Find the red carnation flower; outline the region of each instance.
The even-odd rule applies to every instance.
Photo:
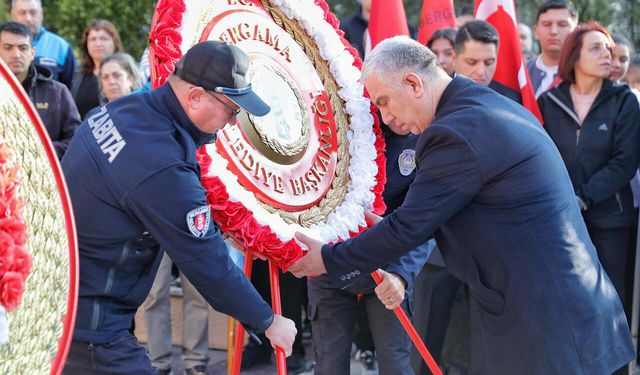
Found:
[[[280,253],[280,249],[283,245],[282,241],[278,238],[276,234],[271,231],[268,227],[263,227],[260,231],[256,236],[259,240],[255,244],[252,250],[264,255],[279,263]]]
[[[30,272],[32,267],[32,258],[30,254],[26,250],[23,246],[16,246],[15,248],[13,265],[11,265],[9,271],[16,272],[22,275],[23,280],[27,280],[26,279]]]
[[[12,218],[0,218],[0,232],[5,232],[9,234],[12,238],[16,245],[25,245],[27,237],[26,232],[26,225],[18,219]]]
[[[238,237],[243,240],[244,245],[249,249],[253,250],[257,242],[261,240],[259,233],[262,227],[253,217],[250,217],[245,220],[241,222],[241,226],[239,229]]]
[[[218,176],[206,176],[201,179],[203,187],[206,189],[206,199],[208,204],[215,210],[222,210],[224,209],[229,198],[229,196],[224,185],[221,181]]]
[[[1,230],[0,231],[0,276],[6,272],[10,269],[13,264],[14,260],[15,247],[15,243],[12,237],[7,233]]]
[[[231,231],[233,232],[239,230],[243,226],[244,222],[252,216],[249,210],[240,203],[238,202],[229,202],[224,212],[225,217],[220,220],[221,228],[224,231]]]
[[[6,272],[0,280],[0,302],[8,312],[14,311],[19,305],[21,301],[24,290],[23,282],[23,278],[21,274],[17,272]]]

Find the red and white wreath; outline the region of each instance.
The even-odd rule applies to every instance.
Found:
[[[325,242],[330,242],[348,238],[367,228],[364,214],[368,209],[380,214],[386,209],[381,196],[386,178],[385,173],[384,141],[374,107],[365,95],[363,86],[359,81],[362,62],[338,28],[339,22],[324,0],[271,0],[270,4],[277,7],[291,20],[295,20],[317,46],[320,54],[327,63],[339,89],[338,94],[344,102],[349,121],[347,137],[350,162],[348,170],[349,178],[347,193],[343,200],[325,220],[308,228],[286,222],[279,216],[266,210],[253,193],[243,187],[236,176],[228,170],[226,160],[219,155],[214,144],[200,149],[197,154],[202,170],[202,182],[207,192],[207,201],[211,207],[213,217],[222,231],[229,234],[246,248],[264,255],[277,263],[284,271],[303,255],[303,251],[293,238],[294,231],[303,231]],[[183,20],[188,7],[183,0],[160,0],[156,7],[150,38],[150,46],[152,57],[152,75],[154,88],[162,84],[174,69],[174,64],[189,46],[182,36],[185,28],[194,28],[193,24]],[[197,9],[201,4],[195,0],[193,7]]]

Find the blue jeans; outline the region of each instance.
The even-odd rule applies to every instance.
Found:
[[[136,337],[130,334],[118,339],[111,343],[101,344],[88,343],[76,341],[72,342],[62,375],[118,375],[120,374],[155,375],[155,371],[152,368],[150,360],[145,349],[138,345]]]

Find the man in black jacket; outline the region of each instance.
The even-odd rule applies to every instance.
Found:
[[[0,25],[0,57],[20,82],[36,108],[39,115],[47,130],[49,136],[52,141],[59,159],[63,156],[74,133],[80,122],[79,114],[72,98],[66,86],[52,79],[52,73],[46,68],[33,64],[36,49],[32,47],[32,33],[27,27],[19,23],[10,22]]]

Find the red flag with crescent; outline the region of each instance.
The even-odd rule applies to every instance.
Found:
[[[515,9],[515,4],[513,0],[475,0],[475,19],[485,20],[496,28],[500,39],[496,72],[493,79],[498,82],[520,93],[522,100],[522,105],[535,115],[542,124],[542,118],[526,67],[526,62],[522,53],[517,28],[517,19]]]
[[[426,45],[432,34],[437,30],[443,28],[456,28],[455,14],[454,9],[453,0],[424,0],[419,23],[418,40],[421,44]]]

